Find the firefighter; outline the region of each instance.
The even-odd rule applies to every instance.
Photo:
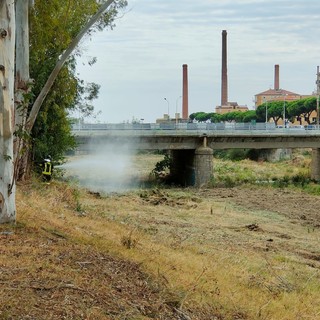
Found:
[[[53,168],[51,160],[49,158],[45,158],[42,165],[43,169],[42,172],[42,176],[45,181],[50,181],[52,176],[52,170]]]

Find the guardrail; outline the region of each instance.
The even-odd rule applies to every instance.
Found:
[[[110,124],[102,123],[88,124],[84,123],[73,125],[72,130],[75,131],[89,131],[112,130],[182,130],[193,131],[191,130],[200,131],[206,130],[211,131],[220,131],[224,130],[231,131],[242,130],[246,130],[253,131],[251,130],[264,131],[262,130],[271,131],[293,131],[297,132],[312,131],[316,130],[319,131],[319,127],[317,125],[295,126],[289,126],[285,127],[281,126],[277,126],[273,123],[254,123],[256,124],[248,123],[128,123]]]

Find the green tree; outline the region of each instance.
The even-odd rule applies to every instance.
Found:
[[[250,122],[254,120],[256,121],[257,119],[256,111],[254,110],[248,110],[250,111],[243,112],[242,115],[242,122]]]
[[[222,120],[222,116],[221,114],[213,113],[212,114],[210,119],[212,123],[220,123]]]
[[[285,106],[283,101],[271,101],[273,102],[268,102],[268,117],[272,119],[273,119],[274,123],[277,125],[280,118],[283,119],[284,109],[284,108],[287,109],[287,103]],[[285,114],[287,114],[287,110],[285,110]]]
[[[194,120],[195,120],[198,114],[203,113],[205,112],[196,112],[194,113],[193,113],[189,115],[189,119],[193,121]]]
[[[68,68],[63,68],[48,95],[37,117],[37,119],[32,131],[33,143],[33,153],[35,162],[39,162],[50,155],[55,162],[62,161],[67,150],[75,147],[75,141],[71,133],[71,126],[70,121],[68,118],[68,110],[73,104],[77,96],[77,80],[71,76]]]
[[[316,97],[312,97],[304,99],[304,112],[303,116],[304,116],[306,122],[309,124],[311,123],[311,121],[310,117],[313,111],[317,110]]]
[[[288,113],[291,118],[295,118],[302,124],[303,119],[309,124],[311,123],[311,119],[310,119],[312,112],[316,110],[317,108],[316,101],[316,97],[311,97],[307,98],[291,102],[288,105]]]
[[[271,103],[269,101],[268,103],[264,103],[258,106],[256,110],[256,121],[259,122],[265,122],[266,120],[266,115],[268,119],[267,120],[271,119],[270,118],[269,108]],[[268,113],[267,110],[267,108],[268,109]],[[267,112],[267,115],[266,113]]]
[[[192,120],[195,120],[199,122],[204,122],[209,119],[208,116],[208,114],[204,112],[197,112],[192,114],[188,117]]]
[[[34,73],[36,82],[32,92],[36,96],[38,88],[39,96],[33,101],[29,95],[25,98],[32,106],[26,123],[23,123],[24,115],[14,119],[15,109],[14,84],[15,76],[14,71],[15,57],[25,57],[29,54],[25,48],[29,48],[28,37],[21,37],[21,31],[28,20],[22,15],[28,15],[28,10],[23,6],[19,6],[27,3],[21,0],[14,1],[4,0],[0,3],[0,29],[1,33],[0,42],[0,63],[1,67],[0,74],[0,149],[1,153],[0,162],[0,223],[15,221],[16,216],[15,207],[15,165],[17,161],[13,151],[13,139],[16,121],[29,133],[33,127],[41,106],[50,100],[48,93],[52,87],[60,71],[60,76],[73,75],[70,82],[64,84],[70,85],[73,90],[76,79],[73,74],[74,68],[74,56],[72,57],[75,48],[86,33],[96,29],[100,30],[107,25],[112,25],[113,19],[117,13],[117,9],[126,5],[126,1],[107,0],[106,2],[90,0],[99,10],[91,17],[92,13],[84,17],[81,13],[81,3],[84,5],[90,1],[71,0],[65,1],[60,0],[44,1],[37,0],[34,14],[37,18],[37,8],[42,4],[48,5],[45,11],[47,20],[52,16],[60,21],[54,21],[44,32],[42,24],[39,36],[39,49],[37,41],[31,42],[30,47],[32,51],[40,50],[42,59],[35,59],[33,68],[43,66],[38,73]],[[51,118],[53,122],[47,121],[44,125],[52,127],[54,125],[60,126],[62,119],[66,119],[66,109],[60,105],[67,106],[69,99],[75,101],[71,94],[65,101],[63,93],[68,94],[66,91],[52,90],[51,94],[53,103],[46,104],[49,111],[42,114],[44,120]],[[62,24],[69,32],[70,38],[64,42],[59,40],[68,38],[63,33],[58,32],[65,30],[57,28]],[[82,26],[69,18],[78,8],[80,18],[76,15],[72,18],[82,20]],[[55,141],[62,141],[56,130],[52,130],[51,134],[59,138]],[[23,59],[18,61],[20,70],[25,69],[23,65]],[[22,81],[26,81],[27,72],[23,73]],[[105,10],[113,3],[111,10],[104,14]],[[48,10],[48,6],[55,4],[54,10]],[[15,43],[16,30],[18,35],[19,41]],[[23,86],[16,86],[22,92]],[[57,18],[55,13],[63,13]],[[24,32],[29,32],[28,28],[24,27]],[[22,55],[19,50],[26,50]],[[16,16],[16,5],[19,11]],[[46,18],[42,21],[46,26]],[[16,19],[22,19],[16,24]],[[46,39],[41,43],[40,38]],[[66,22],[70,24],[68,30]],[[41,84],[45,83],[40,91]],[[33,4],[32,0],[27,4]],[[76,24],[79,28],[73,28]],[[26,103],[21,101],[22,106]],[[72,4],[76,5],[71,9]]]
[[[61,56],[68,48],[88,21],[97,11],[100,5],[97,0],[71,0],[67,1],[57,0],[50,1],[36,1],[30,20],[30,42],[31,52],[30,56],[31,76],[35,81],[32,93],[35,98],[40,96],[48,78],[54,69]],[[98,95],[100,87],[96,84],[87,84],[76,76],[75,70],[76,66],[76,56],[81,54],[78,48],[70,56],[61,69],[47,96],[42,98],[43,103],[32,131],[35,160],[39,161],[50,154],[55,161],[61,160],[66,150],[75,146],[75,142],[71,135],[71,127],[67,117],[70,111],[77,109],[85,116],[93,112],[92,102]],[[117,1],[98,21],[89,31],[88,36],[92,36],[94,32],[114,25],[114,20],[119,8],[126,6],[126,1]],[[31,105],[38,102],[38,97],[35,101],[31,101]],[[87,62],[91,65],[95,60]]]
[[[236,121],[237,117],[239,120],[242,116],[242,112],[236,111],[232,111],[234,112],[229,112],[221,115],[221,120],[224,121],[229,122]]]
[[[216,123],[221,122],[221,117],[222,115],[216,113],[210,112],[212,113],[201,112],[197,112],[195,113],[191,113],[189,117],[192,121],[195,120],[199,122],[205,122],[209,120],[213,123]]]
[[[210,115],[209,113],[201,112],[203,113],[199,113],[196,117],[195,119],[200,122],[205,122],[210,119]]]
[[[302,118],[305,111],[304,102],[304,100],[303,99],[299,100],[293,101],[289,103],[287,108],[288,112],[288,116],[293,120],[295,119],[300,122],[301,125],[302,123]]]

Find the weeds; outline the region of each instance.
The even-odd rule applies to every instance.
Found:
[[[313,183],[309,183],[311,184],[304,185],[303,190],[308,193],[311,194],[316,195],[320,195],[320,184]]]
[[[320,187],[316,183],[312,183],[310,176],[309,167],[306,163],[307,160],[303,160],[302,156],[300,155],[293,157],[293,160],[283,160],[276,163],[263,162],[259,162],[248,160],[241,160],[235,161],[214,159],[214,176],[211,181],[211,186],[216,187],[222,187],[231,188],[245,184],[257,185],[268,185],[279,188],[293,187],[302,189],[307,192],[313,194],[320,194]]]
[[[127,249],[131,249],[136,248],[136,247],[138,243],[138,239],[133,237],[133,229],[127,236],[123,236],[121,239],[121,244]]]
[[[162,178],[169,173],[169,170],[171,166],[172,162],[172,160],[169,154],[165,154],[163,159],[159,161],[155,164],[155,168],[152,170],[151,174],[155,176],[158,180],[158,178]]]

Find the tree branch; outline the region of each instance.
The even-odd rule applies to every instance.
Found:
[[[115,0],[108,0],[106,3],[102,4],[100,8],[96,14],[91,18],[85,26],[80,32],[61,56],[43,88],[42,89],[39,95],[34,103],[28,118],[26,128],[29,133],[32,129],[34,124],[37,116],[42,104],[51,88],[60,71],[67,60],[89,29],[96,23],[101,16],[106,10]]]

